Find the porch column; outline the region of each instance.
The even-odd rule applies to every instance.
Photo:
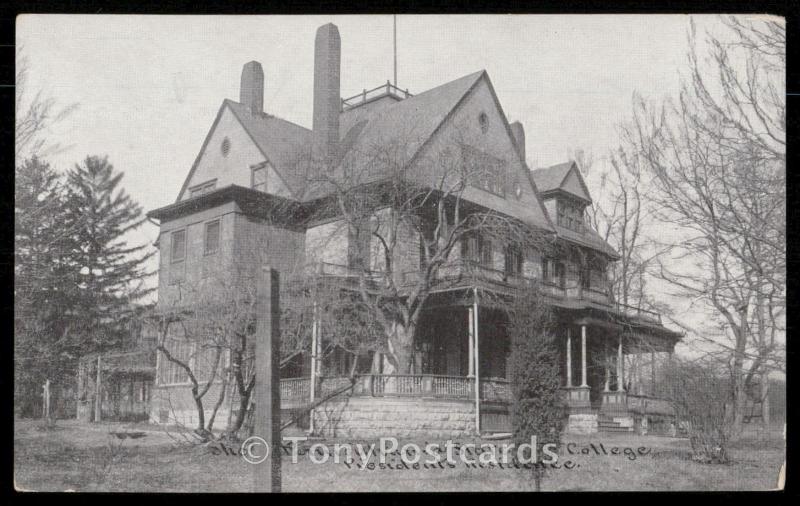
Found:
[[[656,379],[655,356],[655,352],[651,350],[650,354],[651,358],[650,368],[651,378],[651,382],[650,395],[656,396]]]
[[[315,301],[313,305],[312,314],[312,334],[311,357],[310,384],[309,383],[310,397],[310,402],[313,406],[316,396],[316,389],[318,366],[318,343],[319,341],[318,330],[317,305]],[[313,433],[314,429],[314,409],[312,408],[309,413],[309,433]]]
[[[474,348],[475,366],[474,364],[475,382],[475,392],[476,414],[475,422],[476,424],[476,434],[480,436],[480,391],[481,393],[480,382],[479,355],[479,319],[478,298],[477,289],[473,287],[473,298]]]
[[[604,355],[603,360],[605,377],[604,388],[606,392],[610,391],[610,357],[608,351],[608,343],[604,341]]]
[[[623,352],[623,339],[620,334],[617,355],[617,391],[620,392],[624,391],[624,375]]]
[[[468,376],[472,378],[475,374],[475,364],[474,331],[474,308],[471,306],[467,308],[468,332]]]
[[[581,328],[581,387],[588,387],[587,378],[587,362],[586,325],[582,325]]]
[[[567,330],[566,347],[566,385],[568,388],[572,388],[572,370],[571,366],[572,362],[571,353],[571,340],[570,329],[568,326]]]

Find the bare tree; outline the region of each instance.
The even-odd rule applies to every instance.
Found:
[[[16,54],[15,108],[16,112],[15,123],[15,164],[19,165],[23,159],[37,156],[41,157],[58,149],[59,144],[51,139],[46,138],[46,132],[54,124],[64,119],[77,108],[77,104],[72,104],[60,108],[53,97],[46,96],[41,89],[34,94],[30,88],[29,77],[30,65],[22,47],[18,47]]]
[[[347,238],[349,270],[353,277],[350,287],[359,295],[360,301],[381,331],[370,348],[386,356],[388,363],[386,372],[409,373],[412,367],[416,333],[421,314],[432,289],[443,286],[455,271],[454,267],[470,268],[470,262],[463,262],[462,255],[490,255],[489,242],[496,248],[514,248],[522,254],[529,249],[543,250],[550,246],[550,237],[529,225],[500,212],[476,204],[474,198],[479,188],[495,192],[505,191],[508,168],[503,161],[476,149],[461,129],[455,127],[454,134],[440,148],[411,160],[408,155],[412,146],[420,144],[411,130],[397,133],[394,139],[359,150],[353,148],[335,170],[320,164],[309,163],[309,190],[324,196],[311,219],[336,218],[338,225],[332,233]],[[462,245],[470,242],[479,252]]]
[[[656,204],[659,221],[677,225],[688,233],[685,242],[673,245],[671,257],[658,265],[657,275],[677,288],[681,295],[702,302],[725,332],[726,338],[712,340],[729,367],[731,376],[732,422],[735,434],[741,429],[748,392],[756,379],[760,379],[761,397],[768,397],[768,373],[783,369],[782,343],[785,288],[785,111],[783,87],[785,28],[777,21],[742,21],[736,18],[723,18],[733,35],[730,41],[708,36],[709,58],[702,62],[695,47],[690,53],[691,79],[685,84],[677,101],[657,107],[638,99],[633,122],[623,133],[644,159],[653,184],[652,201]],[[710,67],[718,74],[713,87],[709,84],[706,69]],[[766,404],[764,422],[770,421]],[[693,26],[690,40],[696,40]]]

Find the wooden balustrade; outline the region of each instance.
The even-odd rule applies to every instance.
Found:
[[[282,400],[290,400],[309,399],[310,393],[310,378],[306,377],[302,377],[300,378],[295,378],[281,379],[280,384],[280,394]]]

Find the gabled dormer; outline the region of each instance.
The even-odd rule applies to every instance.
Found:
[[[559,227],[582,234],[586,231],[586,225],[584,221],[584,212],[587,206],[591,204],[591,197],[585,183],[575,162],[567,162],[546,168],[536,170],[532,172],[535,183],[545,206],[553,222]]]

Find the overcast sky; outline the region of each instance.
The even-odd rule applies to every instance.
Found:
[[[50,158],[55,167],[65,170],[89,154],[107,155],[116,168],[125,172],[124,187],[148,211],[174,201],[224,97],[237,100],[241,66],[251,60],[261,61],[265,74],[265,111],[307,127],[311,126],[313,46],[316,27],[330,21],[338,25],[342,40],[341,89],[344,98],[392,79],[392,15],[344,16],[115,16],[33,15],[18,17],[17,40],[30,64],[30,90],[42,90],[62,105],[77,103],[79,109],[53,129],[52,137],[67,148]],[[487,70],[509,121],[521,121],[526,131],[528,161],[536,168],[566,161],[570,151],[579,147],[601,159],[616,143],[615,126],[629,115],[634,91],[654,100],[675,94],[686,65],[688,15],[675,15],[449,16],[397,16],[398,85],[415,94],[481,69]],[[136,234],[136,239],[155,241],[157,227],[148,225]],[[692,16],[700,29],[717,25],[714,17]]]

